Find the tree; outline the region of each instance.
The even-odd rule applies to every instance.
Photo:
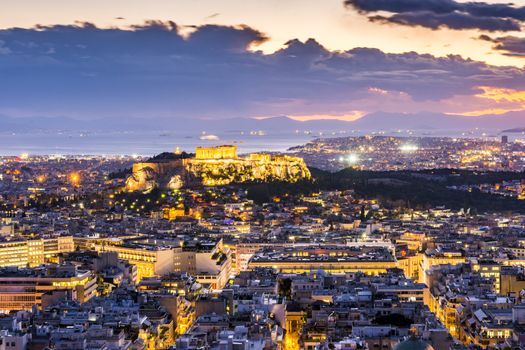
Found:
[[[285,278],[283,279],[279,279],[278,284],[278,292],[281,297],[286,297],[287,299],[291,299],[291,292],[292,280],[289,278]]]

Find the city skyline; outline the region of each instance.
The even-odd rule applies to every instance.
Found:
[[[21,0],[0,3],[0,350],[525,350],[525,44],[525,0],[310,0]]]
[[[423,121],[428,113],[469,117],[520,114],[525,110],[525,39],[521,31],[525,18],[525,2],[517,1],[512,5],[502,1],[471,2],[447,0],[421,2],[409,0],[381,1],[271,1],[263,3],[252,1],[189,2],[164,0],[152,7],[143,1],[123,2],[91,2],[89,7],[76,3],[54,0],[33,4],[23,1],[4,5],[10,16],[0,19],[0,67],[4,78],[0,86],[3,97],[0,101],[0,119],[63,117],[84,120],[120,120],[124,128],[127,120],[152,120],[152,127],[162,120],[252,118],[286,116],[299,121],[331,119],[351,121],[376,112],[419,115]]]

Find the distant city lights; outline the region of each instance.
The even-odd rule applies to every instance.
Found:
[[[75,186],[79,185],[80,181],[80,174],[75,172],[74,172],[69,175],[69,181]]]
[[[343,163],[343,162],[351,164],[355,164],[359,162],[360,160],[359,154],[353,153],[351,154],[350,154],[346,157],[341,156],[340,158],[339,156],[339,162]]]
[[[349,155],[347,159],[349,164],[355,164],[359,162],[360,158],[358,154],[353,153]]]
[[[399,147],[400,151],[407,153],[416,152],[419,148],[417,145],[413,144],[404,144]]]

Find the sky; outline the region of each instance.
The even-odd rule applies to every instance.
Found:
[[[498,115],[525,110],[525,0],[504,1],[414,0],[108,0],[22,0],[0,1],[0,115],[16,118],[65,116],[79,119],[120,118],[192,118],[217,119],[234,117],[263,118],[285,115],[300,120],[333,118],[351,120],[379,111],[395,113],[415,113],[430,112],[470,116]]]

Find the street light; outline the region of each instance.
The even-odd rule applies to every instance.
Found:
[[[69,175],[69,180],[74,186],[78,186],[80,182],[80,175],[78,173],[74,172]]]

